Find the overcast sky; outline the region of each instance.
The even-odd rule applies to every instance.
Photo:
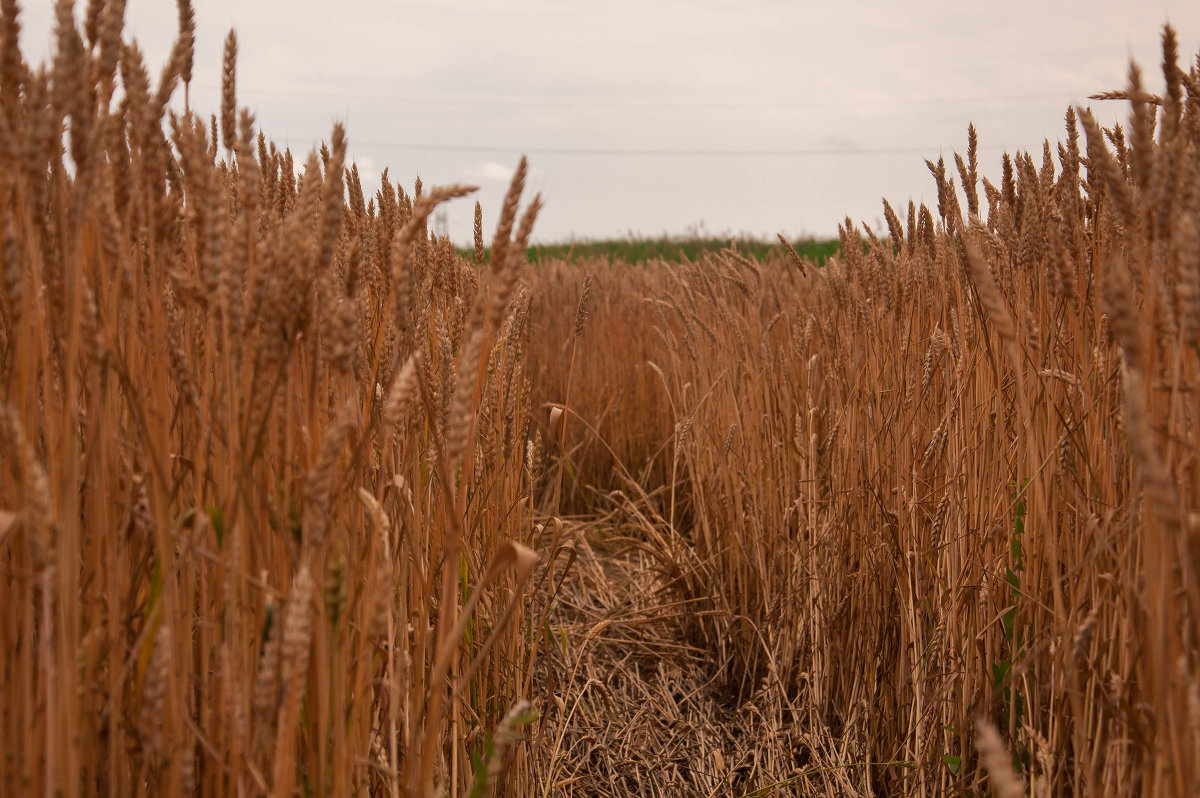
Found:
[[[1040,149],[1043,138],[1059,139],[1066,106],[1099,91],[1125,87],[1129,58],[1139,60],[1153,90],[1161,86],[1160,32],[1168,19],[1177,29],[1185,62],[1200,48],[1200,2],[1028,1],[1004,2],[784,2],[780,0],[605,0],[598,2],[483,0],[419,3],[372,0],[195,0],[197,33],[192,106],[206,114],[218,110],[221,51],[229,27],[238,30],[238,103],[251,107],[268,136],[303,156],[339,119],[347,124],[350,152],[368,186],[376,187],[382,167],[409,188],[418,174],[426,184],[478,183],[489,232],[513,167],[523,151],[530,156],[532,186],[546,202],[535,240],[686,232],[700,226],[713,233],[830,236],[845,216],[877,226],[883,196],[896,205],[935,199],[924,159],[964,150],[969,121],[979,129],[981,172],[996,176],[1003,150]],[[125,35],[137,38],[156,76],[176,34],[174,0],[128,0]],[[52,0],[23,0],[22,46],[28,60],[41,60],[50,50]],[[449,234],[462,244],[469,240],[473,202],[462,200],[448,208]],[[1117,103],[1092,103],[1108,122],[1127,112]]]

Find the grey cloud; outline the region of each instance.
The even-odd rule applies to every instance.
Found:
[[[498,209],[507,175],[526,149],[548,199],[537,233],[544,239],[684,229],[703,218],[712,230],[830,234],[842,218],[875,219],[882,195],[897,203],[930,198],[930,182],[923,159],[964,147],[968,122],[979,126],[984,173],[996,173],[1001,148],[1040,148],[1042,139],[1059,137],[1066,103],[1123,84],[1131,54],[1157,84],[1158,36],[1166,17],[1178,28],[1185,59],[1200,47],[1200,5],[1172,0],[1151,8],[1118,0],[1085,3],[839,2],[751,0],[570,2],[491,0],[428,3],[343,0],[331,15],[328,3],[208,0],[196,4],[198,38],[193,105],[206,112],[217,108],[222,38],[231,25],[239,32],[239,101],[252,107],[269,136],[302,150],[326,136],[335,119],[347,122],[352,157],[409,184],[418,172],[427,184],[468,179],[479,182],[486,219]],[[169,51],[176,21],[171,0],[128,0],[128,18],[155,72]],[[543,148],[841,151],[831,155],[743,156],[653,156],[537,153]],[[22,41],[27,55],[42,58],[49,50],[52,3],[27,3]],[[449,208],[452,235],[469,240],[473,201]],[[448,145],[512,148],[501,151],[437,151],[425,146]],[[1107,120],[1124,112],[1114,105],[1100,108]],[[879,152],[897,146],[918,152]]]

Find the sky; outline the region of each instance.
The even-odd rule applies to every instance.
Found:
[[[427,185],[467,182],[479,186],[486,230],[492,230],[510,177],[522,152],[530,159],[529,189],[541,192],[545,204],[533,236],[536,242],[704,232],[725,236],[833,236],[844,217],[881,229],[883,196],[896,206],[937,200],[925,160],[965,152],[968,123],[980,131],[980,172],[997,183],[1003,151],[1033,150],[1039,162],[1043,139],[1059,140],[1067,105],[1091,105],[1106,125],[1128,115],[1122,103],[1088,101],[1088,94],[1126,87],[1130,58],[1142,64],[1148,89],[1161,88],[1161,30],[1168,20],[1177,31],[1185,64],[1200,50],[1200,2],[1030,1],[1001,2],[786,2],[782,0],[451,0],[434,4],[377,0],[194,0],[197,31],[191,107],[205,114],[219,111],[222,44],[230,27],[238,31],[238,103],[251,109],[269,138],[292,149],[298,163],[341,120],[366,189],[375,191],[381,170],[410,189],[417,175]],[[177,33],[174,0],[127,0],[126,35],[137,39],[156,77]],[[21,48],[36,63],[50,54],[54,2],[23,0]],[[467,198],[445,206],[445,231],[459,244],[470,242],[473,202]]]

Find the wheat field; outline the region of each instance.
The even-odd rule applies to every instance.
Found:
[[[1131,65],[1128,86],[1092,98],[1129,107],[1128,124],[1102,128],[1089,108],[1067,108],[1060,140],[1003,157],[989,180],[973,126],[953,164],[928,162],[937,207],[883,205],[887,230],[844,221],[837,255],[818,264],[781,245],[627,263],[587,255],[527,260],[541,199],[526,197],[523,159],[500,208],[475,208],[474,252],[465,255],[427,227],[438,206],[470,196],[473,186],[397,186],[385,172],[373,197],[346,158],[348,132],[336,124],[317,152],[281,150],[237,99],[237,35],[225,39],[220,108],[191,107],[195,15],[179,0],[179,35],[166,63],[152,70],[125,28],[124,2],[91,0],[77,23],[72,1],[58,0],[52,60],[32,66],[18,49],[19,5],[1,0],[0,34],[0,795],[778,796],[1107,795],[1196,796],[1200,766],[1200,57],[1182,63],[1174,31],[1164,28],[1160,89]]]

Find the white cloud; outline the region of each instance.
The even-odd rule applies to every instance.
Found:
[[[501,182],[508,183],[511,179],[516,167],[492,161],[483,161],[464,168],[465,174],[474,180]]]
[[[374,194],[382,167],[409,191],[416,174],[428,185],[475,182],[487,221],[497,213],[522,148],[531,155],[527,194],[543,189],[548,199],[536,231],[545,238],[620,235],[626,230],[680,230],[702,217],[715,229],[832,233],[843,217],[874,219],[884,195],[895,204],[930,198],[933,184],[923,161],[965,147],[968,122],[979,129],[981,170],[995,180],[1001,149],[1030,148],[1040,157],[1042,139],[1060,137],[1066,103],[1125,85],[1129,57],[1137,57],[1150,88],[1159,89],[1160,26],[1167,17],[1176,25],[1185,64],[1200,44],[1200,2],[1169,0],[1151,4],[1098,0],[1085,4],[1023,0],[986,4],[951,1],[822,3],[811,0],[617,0],[565,3],[548,0],[453,0],[423,4],[386,0],[345,0],[331,17],[313,0],[291,2],[286,36],[272,4],[230,0],[196,2],[197,48],[190,102],[204,116],[220,107],[222,38],[231,26],[239,33],[238,95],[273,141],[290,144],[301,166],[310,147],[328,138],[333,119],[344,123],[358,167],[367,193]],[[155,79],[174,41],[178,15],[167,0],[128,0],[126,36],[136,36]],[[34,64],[51,53],[54,2],[25,0],[21,36],[23,52]],[[793,156],[618,156],[611,150],[797,151]],[[1107,125],[1128,113],[1121,103],[1096,106]],[[449,206],[469,232],[473,201]],[[398,59],[396,30],[412,31]]]

